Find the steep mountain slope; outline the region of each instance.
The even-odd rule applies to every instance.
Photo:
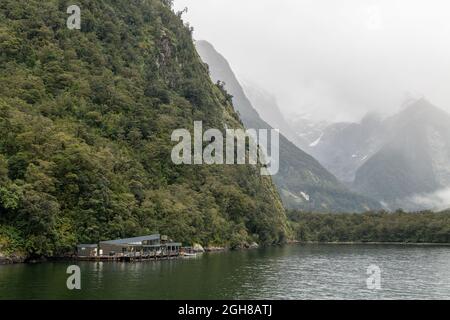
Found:
[[[307,114],[296,114],[290,116],[287,120],[289,125],[298,137],[305,141],[307,145],[305,149],[310,153],[310,148],[316,146],[320,141],[324,133],[325,129],[331,125],[328,121],[322,120],[319,121],[311,119],[311,117]]]
[[[282,135],[280,135],[280,172],[274,176],[274,180],[281,194],[284,203],[287,207],[307,210],[326,211],[361,211],[378,207],[378,203],[368,198],[350,192],[331,174],[325,169],[312,157],[304,152]],[[233,97],[233,103],[246,127],[255,129],[270,128],[272,127],[262,119],[253,107],[243,90],[226,59],[215,50],[212,45],[205,41],[196,41],[197,49],[204,62],[208,64],[212,79],[216,81],[223,81],[227,90]]]
[[[23,251],[30,255],[56,255],[72,250],[75,244],[157,232],[186,243],[218,244],[236,246],[251,241],[270,243],[283,241],[286,236],[286,216],[277,192],[269,178],[260,176],[257,166],[211,166],[175,165],[171,160],[171,150],[176,143],[170,141],[173,130],[181,128],[192,129],[194,120],[202,120],[205,128],[242,128],[240,122],[222,89],[211,82],[207,69],[198,56],[191,37],[191,31],[169,7],[169,1],[152,0],[140,1],[116,0],[76,1],[81,8],[82,20],[81,30],[70,30],[66,27],[67,1],[30,1],[1,0],[0,5],[0,252]]]
[[[310,145],[310,153],[322,164],[341,181],[348,185],[352,184],[355,178],[356,171],[373,155],[379,150],[384,139],[385,131],[380,117],[374,114],[369,114],[359,123],[335,123],[330,125],[325,128],[318,139]]]
[[[392,207],[404,206],[406,198],[419,194],[431,193],[441,189],[450,187],[450,115],[434,106],[422,98],[408,107],[397,115],[386,120],[383,126],[387,135],[383,147],[358,169],[355,180],[355,188],[387,203]]]
[[[254,84],[247,83],[243,85],[244,91],[250,102],[262,119],[272,127],[279,129],[284,136],[302,150],[307,150],[308,146],[308,142],[300,137],[291,127],[286,120],[279,108],[275,97],[263,89]]]

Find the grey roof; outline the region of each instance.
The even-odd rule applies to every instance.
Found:
[[[115,245],[128,244],[140,243],[143,241],[147,241],[156,240],[160,239],[160,234],[155,234],[151,235],[144,236],[129,238],[112,240],[106,241],[102,241],[99,243],[104,244],[117,244]]]
[[[81,248],[83,247],[94,248],[95,248],[99,245],[96,244],[80,244],[76,246]]]
[[[178,243],[172,242],[170,243],[161,244],[155,245],[145,245],[142,247],[149,248],[160,248],[168,246],[177,246],[181,247],[182,245],[182,243]]]
[[[169,246],[176,246],[181,247],[182,245],[182,243],[172,242],[171,243],[167,243],[164,245]]]

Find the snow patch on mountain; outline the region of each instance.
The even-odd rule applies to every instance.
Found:
[[[300,193],[305,200],[308,201],[310,200],[310,196],[304,192],[300,192]]]
[[[308,146],[313,147],[314,147],[318,145],[320,142],[323,136],[323,132],[318,139],[313,142]]]

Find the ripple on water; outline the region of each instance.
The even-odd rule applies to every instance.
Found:
[[[242,299],[450,299],[450,247],[425,246],[366,245],[294,245],[256,250],[206,255],[198,259],[135,263],[79,263],[82,271],[82,291],[72,292],[65,287],[67,263],[47,263],[36,265],[0,266],[0,298],[23,299],[47,298],[52,299]],[[369,290],[366,283],[368,267],[373,264],[381,268],[381,290]]]

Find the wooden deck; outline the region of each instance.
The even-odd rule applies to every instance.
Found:
[[[95,261],[118,262],[134,262],[151,261],[171,259],[175,258],[180,257],[180,252],[172,253],[154,255],[127,255],[119,256],[121,255],[108,256],[102,255],[104,256],[80,256],[76,257],[77,260],[84,261]]]

